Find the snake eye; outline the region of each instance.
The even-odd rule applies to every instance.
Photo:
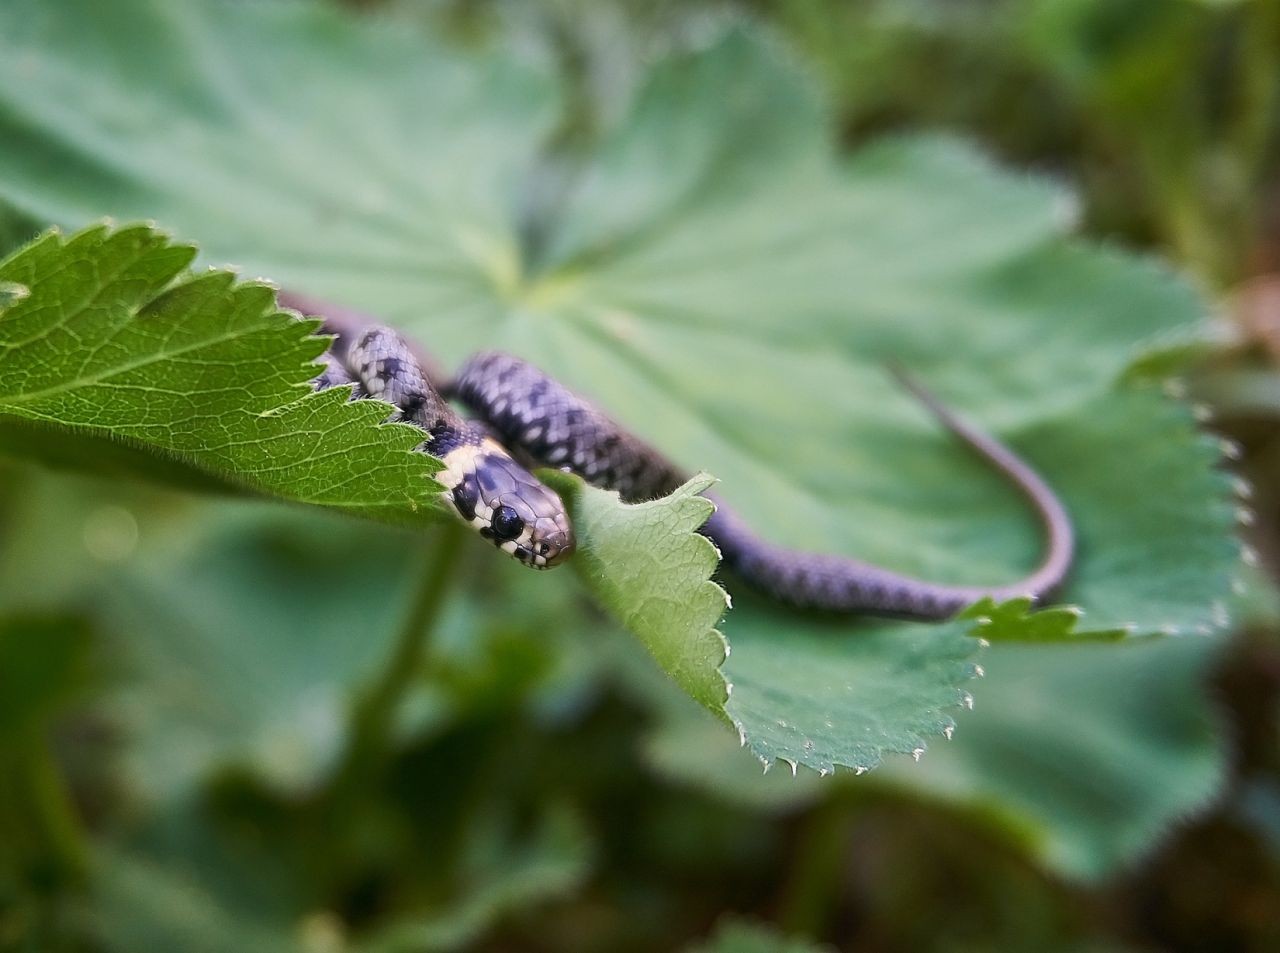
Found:
[[[495,538],[500,541],[514,540],[524,531],[524,522],[512,507],[503,504],[495,510],[492,517],[491,526]]]

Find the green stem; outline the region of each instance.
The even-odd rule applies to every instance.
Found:
[[[439,532],[421,570],[419,585],[393,650],[382,672],[368,687],[354,707],[349,745],[334,775],[327,799],[330,816],[337,821],[381,771],[390,749],[394,718],[407,691],[420,675],[431,635],[454,577],[465,530],[461,524],[451,521]]]
[[[46,740],[40,731],[32,731],[7,740],[6,746],[12,749],[0,754],[0,772],[5,776],[0,788],[0,796],[17,809],[9,819],[14,828],[1,832],[14,855],[10,859],[18,862],[25,871],[24,879],[49,890],[82,879],[88,868],[88,854],[80,821]]]
[[[813,939],[820,938],[825,932],[839,895],[856,808],[838,791],[812,812],[804,824],[796,843],[795,856],[781,899],[779,921],[786,933]]]

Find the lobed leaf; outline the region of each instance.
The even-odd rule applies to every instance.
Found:
[[[440,487],[429,476],[440,464],[413,449],[422,441],[421,431],[402,425],[382,425],[389,408],[377,401],[349,402],[345,388],[312,394],[309,382],[327,341],[313,336],[314,323],[298,321],[277,310],[271,288],[237,283],[228,271],[184,276],[195,249],[173,243],[149,226],[96,226],[65,239],[54,231],[0,262],[0,278],[23,284],[30,293],[0,313],[0,417],[133,445],[238,487],[398,523],[423,524],[441,516]],[[85,453],[84,467],[93,470],[92,453]],[[35,440],[19,448],[34,451]]]
[[[1153,636],[1113,644],[993,645],[982,660],[987,675],[972,713],[958,725],[954,739],[933,749],[919,765],[893,766],[886,779],[978,808],[999,804],[1006,822],[1034,855],[1074,879],[1099,880],[1135,860],[1168,825],[1213,798],[1226,770],[1219,718],[1206,695],[1207,673],[1223,648],[1218,641],[1195,636],[1176,638]]]
[[[107,22],[87,1],[51,7],[20,0],[0,13],[0,135],[19,146],[0,155],[0,193],[29,212],[64,223],[101,215],[156,216],[200,239],[208,256],[233,258],[288,285],[394,320],[452,363],[479,347],[509,348],[563,379],[688,468],[718,473],[723,496],[774,540],[806,549],[843,552],[941,582],[980,583],[1014,579],[1036,561],[1037,531],[1001,482],[966,455],[882,373],[883,361],[898,360],[1044,470],[1081,526],[1081,560],[1061,599],[1084,610],[1079,622],[1003,609],[991,617],[1003,641],[1221,628],[1235,557],[1225,482],[1188,416],[1123,379],[1147,343],[1198,318],[1203,306],[1185,286],[1153,266],[1067,238],[1072,202],[1059,188],[999,173],[965,147],[933,139],[889,140],[840,161],[828,150],[824,107],[805,78],[750,31],[732,31],[704,52],[661,62],[629,111],[593,147],[555,213],[535,223],[545,240],[521,247],[519,222],[556,98],[541,66],[491,50],[470,59],[418,44],[386,24],[349,21],[336,11],[277,4],[220,18],[218,4],[126,0]],[[722,669],[734,688],[726,709],[756,754],[818,768],[872,766],[889,751],[913,752],[954,723],[948,710],[991,685],[965,682],[975,670],[960,626],[806,620],[742,598],[721,627],[735,649]],[[1041,645],[1043,662],[1023,674],[1052,698],[1056,645]],[[687,565],[685,578],[699,592],[701,566]],[[1083,655],[1105,675],[1106,655]]]
[[[704,474],[694,477],[663,500],[631,505],[621,503],[617,494],[590,487],[575,478],[560,477],[557,482],[572,502],[572,515],[581,550],[574,562],[582,581],[601,603],[644,644],[659,664],[692,698],[723,718],[727,689],[720,667],[727,653],[726,641],[716,627],[729,602],[723,589],[709,580],[718,560],[714,545],[696,532],[713,510],[711,502],[697,495],[711,486],[715,479]]]

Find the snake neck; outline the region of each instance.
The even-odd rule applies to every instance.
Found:
[[[450,391],[498,434],[506,446],[519,449],[533,464],[573,472],[592,485],[614,490],[628,503],[665,496],[684,482],[685,476],[653,447],[637,438],[579,396],[526,361],[498,352],[484,352],[473,357],[461,368]]]

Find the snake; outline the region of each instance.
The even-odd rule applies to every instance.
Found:
[[[321,317],[323,331],[334,336],[312,385],[318,390],[350,385],[353,399],[377,398],[393,406],[391,419],[409,423],[427,434],[419,449],[441,460],[442,502],[477,533],[528,567],[545,570],[567,561],[576,545],[571,519],[561,498],[532,474],[539,466],[571,472],[593,486],[617,492],[624,503],[665,497],[685,483],[690,475],[584,398],[524,359],[497,351],[483,351],[468,359],[451,379],[439,372],[430,357],[398,332],[362,314],[282,290],[279,304],[296,312]],[[1018,581],[992,586],[947,585],[920,579],[847,556],[788,548],[768,541],[716,493],[706,494],[716,507],[699,531],[717,547],[723,568],[772,599],[800,610],[933,621],[949,619],[985,597],[998,602],[1022,596],[1039,605],[1063,585],[1072,567],[1075,545],[1074,525],[1058,495],[1032,466],[992,435],[960,416],[905,370],[889,366],[900,383],[955,437],[1009,483],[1035,512],[1045,541],[1039,566]],[[462,404],[473,416],[464,418],[452,404]]]

